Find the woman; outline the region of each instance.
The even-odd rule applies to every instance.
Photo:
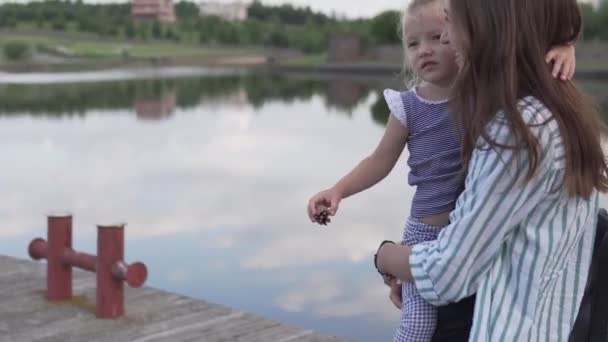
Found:
[[[467,171],[465,189],[450,216],[450,225],[442,230],[437,240],[410,247],[388,243],[381,244],[377,256],[377,269],[407,282],[414,282],[418,291],[426,300],[435,305],[453,303],[477,294],[469,341],[567,341],[582,298],[590,262],[598,210],[598,192],[608,191],[608,169],[600,143],[602,125],[598,114],[571,83],[554,80],[544,60],[545,53],[552,46],[574,42],[581,29],[581,16],[576,0],[446,0],[448,26],[446,37],[458,53],[461,72],[454,89],[454,110],[462,124],[463,155]],[[440,317],[438,329],[444,324]]]

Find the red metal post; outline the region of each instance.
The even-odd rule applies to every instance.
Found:
[[[111,225],[105,226],[99,225],[98,230],[97,253],[97,291],[96,314],[98,318],[115,318],[124,314],[124,287],[123,280],[113,276],[113,269],[114,265],[122,261],[124,257],[124,225]]]
[[[114,276],[118,279],[126,281],[129,286],[133,288],[141,287],[144,283],[147,277],[147,270],[146,265],[140,262],[137,262],[130,264],[121,261],[113,265],[112,272]]]
[[[97,256],[76,251],[71,248],[71,238],[72,218],[71,215],[49,215],[48,220],[48,242],[40,238],[33,239],[28,248],[28,252],[33,259],[37,260],[47,258],[47,297],[49,301],[58,301],[70,299],[72,295],[72,266],[97,273],[97,293],[96,314],[98,318],[117,318],[124,314],[124,282],[133,287],[139,287],[143,285],[147,277],[147,268],[143,263],[139,262],[128,264],[123,261],[124,255],[124,225],[98,226]]]
[[[35,260],[39,260],[47,257],[47,243],[44,239],[40,238],[36,238],[31,241],[29,246],[28,248],[28,252],[31,258]]]
[[[90,271],[95,273],[96,271],[97,257],[86,253],[76,251],[72,249],[65,249],[62,255],[62,261],[64,264]]]
[[[72,299],[72,272],[71,265],[64,264],[62,261],[62,256],[66,247],[71,249],[72,241],[72,218],[71,214],[50,214],[47,219],[47,232],[48,242],[46,247],[47,269],[47,299],[50,301],[62,301]]]

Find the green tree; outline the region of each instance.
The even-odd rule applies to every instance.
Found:
[[[172,28],[170,27],[165,30],[165,38],[169,40],[179,41],[180,39],[180,35]]]
[[[198,35],[199,43],[204,44],[208,43],[211,41],[211,37],[210,36],[206,31],[202,30],[201,30]]]
[[[238,29],[235,25],[229,22],[223,22],[219,29],[217,33],[217,39],[219,43],[226,44],[235,44],[239,43],[240,37]]]
[[[600,28],[599,38],[603,40],[608,40],[608,4],[605,0],[602,4],[602,6],[598,9],[597,14],[597,19],[596,19]]]
[[[132,21],[130,19],[126,24],[124,32],[125,32],[125,36],[129,39],[133,39],[134,38],[136,34],[135,27]]]
[[[288,47],[289,45],[289,38],[287,34],[284,29],[283,29],[279,26],[275,26],[277,27],[272,28],[266,39],[265,44],[276,47]]]
[[[140,23],[137,28],[137,36],[138,36],[143,40],[147,40],[149,37],[149,28],[147,23]]]
[[[120,30],[119,30],[118,26],[110,26],[106,31],[105,33],[110,36],[114,36],[114,37],[119,35],[120,34]]]
[[[52,29],[55,30],[62,31],[66,30],[67,24],[65,19],[61,17],[58,17],[54,19],[52,23]]]
[[[4,49],[3,50],[5,57],[9,60],[13,61],[27,59],[31,56],[31,49],[29,45],[25,42],[16,40],[17,41],[10,41],[4,45]]]
[[[243,30],[246,36],[245,42],[254,45],[258,45],[263,42],[264,34],[264,28],[262,24],[257,20],[254,19],[246,21],[243,25]]]
[[[400,40],[398,32],[399,29],[400,15],[397,11],[385,11],[375,17],[371,21],[371,34],[377,43],[382,44],[398,44]]]
[[[196,3],[188,1],[183,1],[183,0],[176,4],[174,8],[176,16],[180,21],[186,19],[197,19],[199,16],[199,9]]]
[[[582,34],[583,39],[591,39],[595,38],[600,34],[601,28],[598,24],[598,17],[595,12],[591,4],[585,3],[581,3],[581,10],[583,18],[584,23],[583,30],[583,36]]]
[[[223,25],[223,21],[219,17],[213,16],[204,16],[199,19],[194,25],[198,32],[198,36],[200,43],[207,43],[219,40],[218,39],[219,32]]]
[[[283,24],[294,25],[304,25],[308,20],[312,20],[318,25],[324,24],[330,21],[330,20],[325,14],[313,12],[310,7],[298,8],[294,7],[290,4],[286,4],[278,6],[265,6],[258,0],[254,0],[248,8],[248,17],[262,21],[267,21],[275,17]]]
[[[159,21],[155,20],[152,26],[152,36],[156,39],[160,39],[162,36],[162,27]]]
[[[34,19],[37,28],[43,28],[44,26],[44,18],[41,12],[39,11],[37,11],[35,15],[35,19]]]
[[[16,27],[17,23],[17,19],[13,14],[12,12],[8,11],[7,11],[3,13],[0,11],[0,27],[12,27],[10,28]]]

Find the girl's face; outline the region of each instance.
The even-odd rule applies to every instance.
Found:
[[[463,43],[462,31],[458,28],[454,20],[450,17],[451,11],[451,0],[444,0],[444,16],[446,24],[441,39],[444,44],[449,44],[454,51],[456,63],[460,69],[464,64],[464,58],[466,55],[465,51],[465,47]]]
[[[414,74],[419,78],[427,82],[443,86],[447,86],[451,84],[458,71],[453,51],[449,44],[445,44],[441,39],[442,35],[445,30],[445,15],[443,11],[443,7],[440,0],[415,9],[405,18],[404,33],[404,41],[408,62]]]

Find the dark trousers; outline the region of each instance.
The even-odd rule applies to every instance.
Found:
[[[473,314],[475,302],[475,296],[472,296],[455,303],[444,306],[438,308],[437,325],[435,333],[431,342],[468,342],[473,319]]]

